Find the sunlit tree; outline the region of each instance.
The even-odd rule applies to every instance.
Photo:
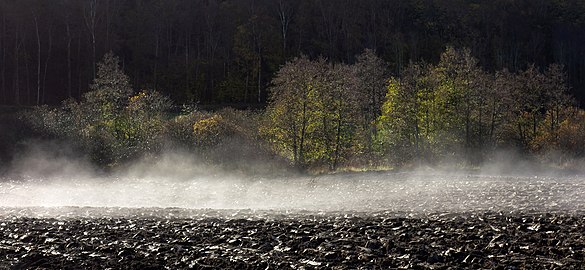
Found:
[[[377,136],[378,147],[377,151],[391,157],[390,159],[395,162],[400,162],[407,161],[424,156],[434,138],[436,107],[434,101],[434,86],[430,80],[429,73],[429,66],[412,63],[403,72],[401,78],[391,78],[387,87],[386,101],[383,103],[381,116],[377,120],[377,124],[380,131]]]
[[[356,133],[360,123],[358,83],[353,67],[341,64],[335,65],[330,64],[323,58],[313,61],[305,57],[297,58],[283,66],[277,75],[271,88],[271,99],[266,112],[266,123],[262,128],[262,133],[265,134],[277,151],[287,156],[298,166],[305,167],[309,165],[326,166],[333,171],[357,149],[353,147],[357,141]]]
[[[306,153],[311,152],[311,146],[315,144],[310,140],[311,135],[317,129],[316,122],[318,118],[317,103],[318,92],[323,83],[327,64],[325,60],[312,61],[303,56],[290,61],[280,69],[272,83],[270,90],[270,102],[266,112],[268,118],[267,126],[262,129],[277,150],[290,157],[297,166],[305,166],[309,158]]]

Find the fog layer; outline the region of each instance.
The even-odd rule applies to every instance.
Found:
[[[495,165],[487,166],[485,171],[451,173],[429,169],[403,173],[389,172],[347,173],[317,176],[252,176],[231,172],[207,165],[192,156],[176,154],[169,154],[155,161],[138,163],[116,174],[98,174],[83,162],[43,154],[42,149],[15,163],[13,171],[0,182],[0,207],[63,207],[68,206],[91,207],[127,207],[131,208],[154,207],[173,207],[195,209],[232,209],[310,211],[379,211],[414,212],[515,211],[568,211],[585,209],[585,178],[580,176],[500,176]]]

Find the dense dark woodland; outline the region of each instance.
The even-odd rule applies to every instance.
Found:
[[[96,75],[96,64],[106,52],[112,51],[121,58],[124,69],[131,78],[133,87],[155,89],[168,95],[178,104],[188,103],[213,104],[224,103],[263,104],[268,100],[267,88],[279,67],[293,57],[305,54],[312,58],[322,56],[333,62],[354,63],[357,55],[368,47],[389,63],[391,74],[398,76],[410,61],[437,62],[446,45],[469,48],[485,69],[493,71],[505,68],[513,72],[526,69],[532,63],[542,69],[553,63],[563,64],[566,69],[573,94],[582,106],[585,99],[585,3],[580,0],[419,0],[397,1],[373,0],[359,1],[275,0],[83,0],[79,1],[63,0],[1,0],[0,5],[0,104],[19,105],[58,104],[69,97],[81,98]]]
[[[59,150],[69,149],[102,168],[116,167],[141,158],[156,158],[166,151],[185,151],[237,170],[256,168],[240,161],[266,165],[266,159],[289,164],[301,169],[322,170],[386,168],[424,163],[428,164],[455,163],[475,166],[498,158],[497,153],[508,149],[555,166],[580,168],[585,152],[585,111],[579,108],[585,97],[585,3],[581,1],[280,1],[120,1],[98,0],[70,1],[2,0],[0,8],[0,58],[0,102],[19,112],[0,120],[0,163],[26,152],[31,140],[51,141]],[[261,110],[234,111],[227,105]],[[207,113],[202,105],[213,105],[216,110]]]

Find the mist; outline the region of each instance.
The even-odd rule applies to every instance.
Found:
[[[182,152],[168,152],[157,158],[145,159],[109,173],[94,169],[83,157],[76,156],[73,150],[61,145],[50,144],[35,144],[13,161],[11,167],[0,183],[0,208],[42,207],[47,208],[71,207],[160,208],[288,211],[355,212],[370,212],[383,211],[413,213],[488,211],[576,211],[585,208],[585,178],[577,174],[570,174],[537,168],[537,166],[510,153],[500,153],[500,163],[490,162],[476,170],[445,170],[428,167],[422,167],[404,172],[391,171],[383,172],[341,173],[313,176],[289,172],[276,174],[249,173],[257,170],[228,169],[224,166],[212,165],[193,154]],[[279,166],[268,161],[264,164],[257,159],[246,165],[262,167],[262,171],[266,171],[272,166]],[[274,167],[277,172],[285,171]]]

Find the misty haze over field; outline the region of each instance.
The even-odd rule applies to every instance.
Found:
[[[561,174],[539,170],[527,163],[509,161],[515,166],[506,168],[501,164],[486,164],[483,169],[472,171],[442,171],[438,169],[421,168],[406,172],[341,173],[315,176],[293,174],[283,175],[248,175],[203,164],[191,155],[181,154],[168,154],[156,161],[137,163],[117,173],[105,174],[96,173],[86,163],[36,152],[33,156],[23,158],[0,182],[0,207],[8,208],[37,207],[185,208],[190,209],[302,211],[319,212],[367,212],[388,211],[420,214],[441,212],[508,211],[581,211],[585,206],[585,176]]]

